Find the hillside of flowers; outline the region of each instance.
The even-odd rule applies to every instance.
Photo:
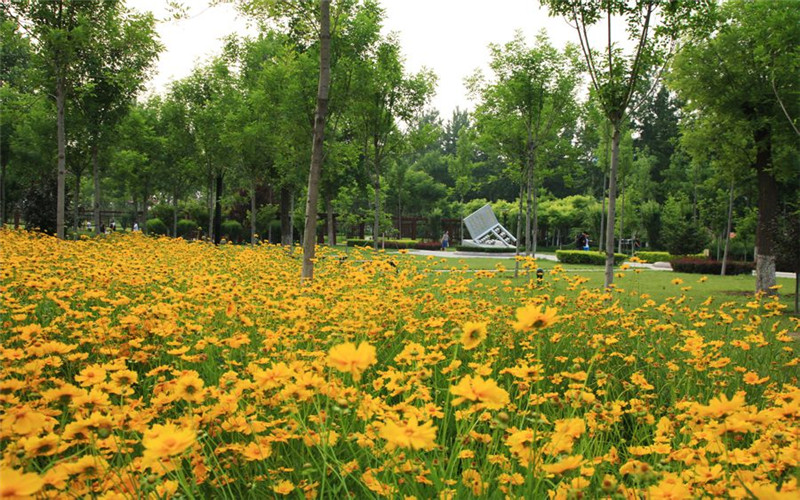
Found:
[[[774,298],[700,296],[676,282],[673,295],[663,303],[620,289],[609,292],[586,288],[581,274],[550,270],[543,283],[451,268],[439,260],[351,248],[347,253],[321,248],[313,283],[299,282],[300,254],[279,246],[237,246],[123,235],[69,242],[19,231],[0,230],[0,452],[0,497],[5,498],[342,498],[723,498],[800,499],[800,345],[789,334],[800,326]]]

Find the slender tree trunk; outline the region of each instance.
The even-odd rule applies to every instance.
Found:
[[[7,158],[3,155],[0,159],[0,229],[5,225],[6,215],[6,200],[5,187],[6,169],[8,162]]]
[[[311,163],[309,173],[305,223],[303,243],[303,252],[302,279],[313,279],[313,274],[317,225],[317,208],[321,171],[323,160],[323,153],[325,122],[327,113],[330,82],[330,18],[329,14],[330,0],[320,0],[320,58],[318,90],[314,123]]]
[[[535,256],[537,250],[538,230],[538,199],[537,190],[534,177],[531,186],[533,197],[533,218],[532,241],[532,255]]]
[[[622,241],[624,238],[624,226],[625,204],[625,191],[624,178],[621,184],[621,202],[620,225],[620,236],[618,244],[619,249],[617,253],[622,253]]]
[[[213,240],[215,245],[219,245],[221,241],[221,200],[223,189],[223,176],[221,172],[216,175],[215,204],[213,222],[214,239]]]
[[[281,231],[281,244],[287,246],[292,246],[291,213],[291,193],[288,187],[281,187],[280,194],[280,209]]]
[[[178,213],[178,200],[179,196],[178,196],[177,189],[173,194],[172,198],[173,202],[173,215],[172,234],[174,238],[178,237],[177,233]]]
[[[330,193],[327,193],[325,197],[326,222],[327,228],[327,241],[329,246],[336,246],[336,233],[334,225],[334,218],[332,202],[332,197]]]
[[[149,179],[145,181],[143,196],[142,213],[143,222],[141,226],[140,226],[144,234],[149,234],[147,224],[149,217],[149,206],[150,190]]]
[[[251,245],[256,245],[256,218],[257,214],[256,209],[256,181],[252,180],[251,186],[250,215],[250,219]]]
[[[609,177],[609,188],[608,215],[606,231],[606,251],[605,274],[604,284],[607,289],[613,284],[614,270],[614,239],[616,199],[616,183],[619,155],[620,133],[619,126],[615,123],[612,141],[612,154]]]
[[[214,213],[215,201],[214,182],[214,178],[213,174],[210,170],[210,167],[207,162],[207,168],[209,168],[208,175],[208,211],[209,215],[208,230],[208,240],[213,242],[214,238]]]
[[[93,144],[91,152],[93,187],[93,212],[94,230],[96,234],[99,234],[100,222],[101,216],[100,212],[101,202],[100,196],[101,196],[99,164],[99,150],[97,146]]]
[[[725,242],[722,260],[721,275],[725,277],[726,271],[727,259],[728,259],[730,243],[730,235],[732,228],[733,201],[734,187],[734,181],[731,180],[729,192],[729,198],[725,238]]]
[[[519,274],[519,261],[518,257],[520,253],[520,248],[522,237],[522,214],[523,210],[524,188],[524,182],[520,181],[519,198],[519,203],[517,221],[516,235],[515,264],[515,268],[514,277],[517,278]]]
[[[606,205],[606,175],[607,174],[603,173],[602,184],[602,201],[600,229],[599,239],[598,246],[598,250],[602,250],[604,242],[605,221]]]
[[[66,146],[65,127],[65,108],[66,92],[64,79],[64,75],[58,75],[56,81],[57,128],[57,147],[58,151],[57,164],[57,200],[56,215],[57,237],[64,240],[65,234],[65,215],[66,191],[65,187],[66,179],[66,155],[65,150]]]
[[[528,256],[531,254],[532,246],[531,240],[532,224],[532,170],[529,159],[527,158],[525,187],[526,195],[525,218],[525,255]]]
[[[778,212],[778,204],[779,188],[776,180],[770,171],[771,147],[769,130],[762,129],[755,132],[755,141],[757,146],[756,159],[756,164],[758,187],[758,216],[756,240],[757,253],[756,258],[756,291],[771,294],[777,293],[773,288],[776,284],[776,263],[773,237],[774,239],[775,223]]]
[[[381,205],[380,192],[381,187],[380,180],[379,155],[377,151],[377,143],[376,146],[376,151],[373,162],[373,166],[375,170],[374,174],[375,176],[373,184],[374,190],[374,210],[373,233],[373,246],[376,251],[378,248],[378,240],[380,228]]]
[[[82,171],[76,169],[75,174],[75,191],[74,195],[73,218],[73,225],[75,233],[76,239],[79,226],[79,217],[80,191],[80,183]]]

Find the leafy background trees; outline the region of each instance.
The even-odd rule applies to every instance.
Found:
[[[346,236],[409,236],[410,219],[416,222],[417,236],[438,239],[447,219],[457,220],[490,202],[503,225],[518,234],[522,253],[573,245],[576,233],[588,230],[592,246],[630,251],[629,241],[637,239],[646,247],[682,253],[705,251],[722,260],[757,260],[759,289],[770,290],[775,269],[790,269],[779,234],[789,234],[800,205],[798,146],[800,33],[797,2],[733,1],[724,4],[630,0],[603,2],[543,1],[551,14],[567,16],[581,30],[574,47],[555,48],[544,34],[510,33],[490,47],[489,73],[466,78],[473,101],[445,117],[429,107],[437,84],[434,70],[408,71],[398,39],[383,29],[384,11],[376,0],[333,0],[330,7],[330,83],[316,215],[307,226],[309,170],[320,62],[319,3],[242,0],[233,3],[259,27],[252,38],[228,37],[222,52],[197,65],[195,71],[156,96],[141,93],[160,47],[152,14],[130,11],[122,1],[58,1],[50,2],[4,2],[0,8],[1,64],[0,223],[21,222],[65,237],[91,222],[94,232],[114,219],[120,227],[140,226],[177,236],[291,244],[312,239],[332,244]],[[590,47],[581,26],[598,23],[630,38],[630,44]],[[451,236],[457,240],[470,236],[459,230]]]

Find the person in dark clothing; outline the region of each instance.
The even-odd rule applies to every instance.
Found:
[[[586,245],[587,241],[585,232],[580,232],[582,233],[579,233],[576,239],[576,248],[579,250],[583,250]]]

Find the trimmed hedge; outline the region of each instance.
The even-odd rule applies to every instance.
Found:
[[[229,241],[236,242],[240,241],[243,237],[244,231],[242,224],[235,220],[227,220],[222,222],[220,231],[221,235]]]
[[[147,220],[146,225],[147,233],[151,235],[168,235],[168,229],[165,223],[161,219],[157,218],[154,218]]]
[[[644,262],[650,263],[659,262],[670,262],[675,259],[690,258],[698,259],[705,258],[704,254],[688,255],[673,255],[664,251],[637,251],[634,255]]]
[[[472,247],[459,245],[455,247],[457,251],[469,252],[484,253],[515,253],[516,249],[513,247],[509,248],[500,246],[496,247]]]
[[[580,264],[605,265],[606,256],[605,253],[596,251],[566,250],[559,250],[555,252],[558,259],[561,263]],[[614,253],[614,264],[619,265],[627,259],[627,255],[624,254]]]
[[[441,248],[441,244],[438,242],[421,242],[413,240],[384,240],[378,240],[378,244],[379,248],[392,249],[410,249],[433,250],[437,250]],[[359,239],[348,239],[346,245],[349,247],[361,246],[366,247],[373,247],[373,240]]]
[[[720,275],[723,262],[717,260],[690,258],[682,258],[671,261],[672,271],[685,273],[704,274],[713,274]],[[751,262],[729,261],[726,266],[726,275],[750,274],[755,268],[755,264]]]
[[[177,236],[181,237],[188,238],[192,236],[196,236],[198,232],[198,223],[192,220],[184,219],[180,219],[177,224]]]

